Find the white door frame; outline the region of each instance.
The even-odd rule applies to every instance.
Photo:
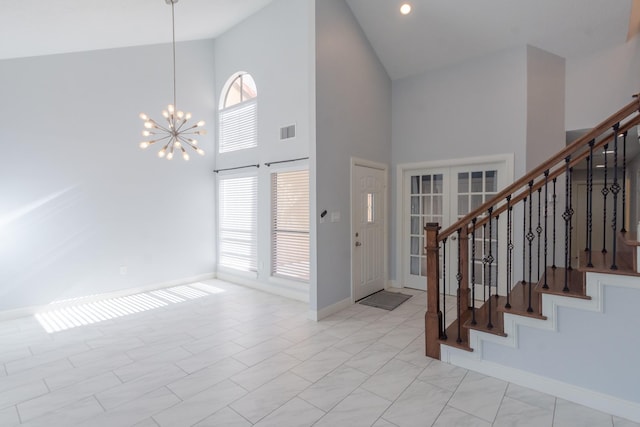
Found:
[[[502,154],[455,159],[449,159],[430,161],[398,164],[396,168],[396,191],[395,210],[396,214],[395,229],[396,255],[395,260],[395,279],[391,282],[394,287],[399,288],[404,288],[404,266],[403,262],[406,257],[406,249],[403,244],[403,231],[407,225],[404,213],[404,176],[407,171],[418,169],[431,169],[447,167],[452,167],[490,163],[504,163],[506,182],[513,182],[514,176],[514,163],[515,155],[511,153],[509,154]],[[498,187],[498,192],[502,189]]]
[[[384,188],[383,194],[384,200],[384,207],[383,246],[384,249],[383,254],[384,258],[383,275],[385,281],[384,288],[388,288],[388,239],[389,217],[389,187],[388,183],[389,179],[388,169],[388,165],[368,160],[355,157],[350,157],[350,210],[349,214],[350,228],[350,256],[351,260],[350,265],[351,269],[350,273],[351,291],[351,302],[355,304],[355,294],[353,272],[353,253],[356,243],[353,220],[354,202],[353,186],[354,174],[354,167],[358,166],[376,169],[384,172],[384,180],[383,184]]]

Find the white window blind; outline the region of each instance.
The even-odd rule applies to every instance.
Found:
[[[272,174],[272,275],[304,281],[309,281],[309,177],[308,170],[281,172]]]
[[[223,153],[255,147],[257,146],[257,100],[253,99],[226,109],[219,111],[219,152]]]
[[[243,271],[256,271],[257,247],[256,243],[257,233],[257,176],[252,176],[232,178],[222,178],[219,182],[219,237],[218,241],[219,265]]]

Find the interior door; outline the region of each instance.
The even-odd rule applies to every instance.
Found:
[[[352,171],[352,271],[352,291],[354,300],[356,301],[383,289],[385,284],[385,252],[386,170],[358,165],[354,165]]]
[[[504,162],[487,163],[406,171],[404,176],[405,222],[403,261],[404,267],[404,286],[412,288],[426,290],[426,253],[424,237],[424,227],[427,222],[438,222],[443,230],[476,208],[497,193],[498,189],[506,185],[506,166]],[[476,231],[476,258],[469,261],[475,263],[475,284],[480,287],[487,279],[491,270],[492,283],[498,272],[498,259],[494,261],[490,270],[482,261],[491,248],[494,255],[498,247],[498,227],[484,240],[483,229]],[[454,294],[457,284],[455,277],[457,273],[457,250],[451,250],[452,245],[457,245],[457,236],[453,235],[447,241],[447,258],[440,257],[441,278],[443,265],[447,265],[447,281],[445,285],[448,293]]]

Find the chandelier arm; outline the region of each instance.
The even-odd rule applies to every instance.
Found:
[[[186,124],[187,121],[188,120],[183,118],[179,125],[177,125],[176,130],[176,132],[181,132],[182,127]]]
[[[151,141],[147,141],[147,142],[149,145],[153,144],[157,142],[162,142],[160,141],[166,140],[166,139],[171,137],[171,135],[167,135],[165,136]]]
[[[179,140],[180,140],[182,144],[185,144],[191,147],[192,149],[197,150],[198,148],[198,147],[194,145],[187,139],[181,136],[179,136]]]

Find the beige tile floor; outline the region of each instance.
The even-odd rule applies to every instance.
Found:
[[[214,280],[144,295],[136,300],[122,300],[129,308],[115,306],[116,300],[102,306],[104,322],[85,305],[76,311],[76,323],[93,323],[48,334],[34,317],[0,322],[0,426],[26,425],[31,426],[312,426],[629,426],[638,425],[594,410],[425,357],[423,327],[425,296],[419,291],[403,290],[415,296],[392,312],[361,305],[352,306],[318,323],[307,320],[307,304]]]

